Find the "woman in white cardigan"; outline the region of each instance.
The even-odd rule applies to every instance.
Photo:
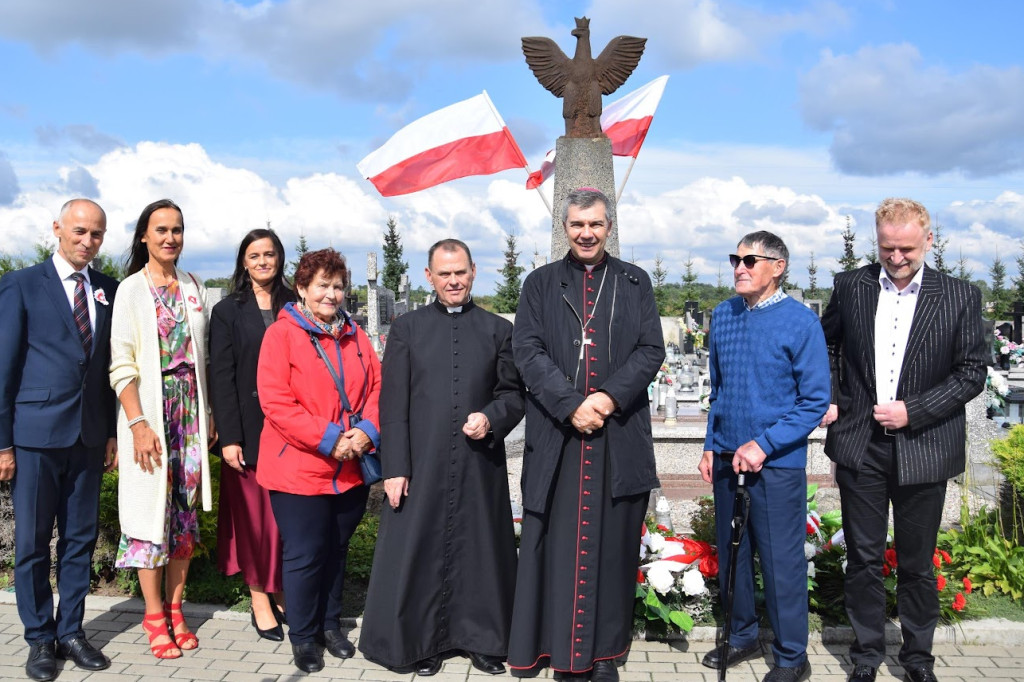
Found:
[[[119,289],[112,316],[110,381],[120,401],[117,430],[119,461],[119,513],[122,535],[115,566],[137,569],[146,609],[143,625],[156,658],[180,658],[182,649],[196,649],[199,641],[186,624],[180,607],[191,556],[199,539],[197,509],[201,500],[203,511],[212,509],[207,446],[216,436],[207,406],[206,387],[207,310],[206,291],[194,276],[175,267],[183,246],[183,218],[180,208],[168,199],[149,204],[140,215],[129,252],[126,277]]]

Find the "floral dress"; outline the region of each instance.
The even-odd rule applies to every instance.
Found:
[[[154,568],[165,565],[169,559],[190,559],[199,538],[197,511],[201,477],[201,447],[198,420],[199,416],[197,381],[191,353],[191,339],[185,315],[185,309],[178,283],[174,281],[166,287],[151,287],[156,310],[161,364],[166,452],[164,458],[168,480],[168,497],[166,507],[165,543],[159,544],[122,535],[116,561],[118,568]]]

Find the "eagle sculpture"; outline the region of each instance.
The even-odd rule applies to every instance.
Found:
[[[527,63],[541,84],[557,97],[564,99],[563,114],[566,124],[566,136],[577,138],[603,137],[600,121],[602,110],[601,96],[611,94],[625,82],[636,67],[644,51],[646,39],[629,36],[619,36],[611,40],[596,60],[591,57],[589,18],[575,18],[576,28],[570,33],[578,39],[573,59],[568,58],[553,40],[545,37],[522,37],[522,47]]]

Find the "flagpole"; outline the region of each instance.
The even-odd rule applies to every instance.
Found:
[[[535,189],[541,198],[549,212],[553,217],[553,209],[551,204],[548,200],[546,196],[542,191],[542,184],[535,187]],[[529,178],[532,173],[528,164],[527,164],[525,168]]]
[[[615,201],[617,205],[624,190],[625,185],[629,177],[633,167],[636,161],[636,156],[633,156],[625,174],[622,182],[617,192]]]
[[[530,167],[514,138],[511,134],[489,96],[485,89],[483,93],[485,99],[493,114],[501,125],[504,133],[512,143],[522,160],[524,169],[526,170],[528,177],[533,173]],[[536,189],[549,212],[553,216],[553,209],[538,185]]]

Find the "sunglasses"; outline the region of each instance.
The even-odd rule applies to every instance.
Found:
[[[734,269],[738,267],[741,262],[748,269],[752,269],[756,264],[759,259],[773,261],[782,260],[779,258],[771,257],[760,255],[751,254],[741,257],[736,254],[729,254],[729,262]]]

